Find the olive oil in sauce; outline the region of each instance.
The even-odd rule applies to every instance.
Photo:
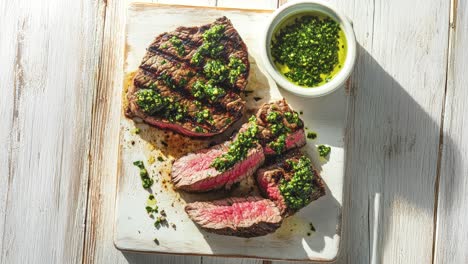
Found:
[[[343,66],[346,58],[347,52],[346,37],[343,30],[337,22],[328,16],[324,14],[316,12],[311,13],[296,15],[287,19],[279,25],[272,38],[271,49],[273,60],[277,69],[293,83],[306,88],[320,86],[328,82],[339,73]]]

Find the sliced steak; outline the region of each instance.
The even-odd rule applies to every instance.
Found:
[[[263,104],[258,111],[256,115],[256,121],[259,128],[258,138],[260,143],[264,148],[264,152],[266,156],[279,155],[286,152],[291,149],[301,147],[306,144],[306,139],[304,131],[304,123],[300,118],[298,113],[291,109],[285,99],[274,102]]]
[[[201,227],[207,231],[223,235],[227,235],[243,237],[251,237],[262,236],[273,232],[281,226],[282,218],[280,211],[272,201],[259,197],[239,197],[237,198],[230,198],[208,202],[195,202],[186,205],[185,210],[191,219]]]
[[[210,148],[201,150],[195,153],[191,153],[179,159],[173,164],[171,176],[176,188],[188,191],[201,192],[222,188],[228,189],[235,183],[251,175],[263,164],[265,158],[261,146],[257,144],[249,150],[246,158],[242,160],[226,171],[219,171],[211,165],[216,158],[228,152],[231,141],[220,144]]]
[[[161,34],[151,43],[134,78],[133,83],[127,90],[128,107],[124,113],[130,118],[139,118],[149,124],[164,129],[169,129],[182,134],[193,137],[207,137],[222,133],[231,125],[242,117],[245,111],[245,100],[241,99],[240,92],[246,87],[249,70],[247,47],[227,17],[221,17],[212,23],[198,27],[179,27],[174,31]]]
[[[307,205],[311,202],[325,195],[325,190],[324,183],[318,172],[313,167],[309,159],[304,154],[297,150],[288,153],[283,157],[278,158],[268,165],[259,169],[256,173],[256,179],[260,190],[265,197],[275,202],[283,215],[290,215],[294,213]],[[298,165],[303,165],[298,172],[303,174],[294,175],[298,173],[294,167]],[[281,184],[289,183],[289,187],[283,187],[284,191],[281,190]],[[295,177],[295,184],[290,181]],[[312,176],[308,179],[302,175]]]

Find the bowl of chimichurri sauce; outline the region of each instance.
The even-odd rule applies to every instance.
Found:
[[[347,18],[328,3],[320,0],[290,2],[274,12],[268,22],[262,42],[262,55],[267,71],[281,87],[297,95],[305,97],[319,97],[330,93],[342,87],[352,71],[356,57],[356,43],[353,29],[351,24]]]

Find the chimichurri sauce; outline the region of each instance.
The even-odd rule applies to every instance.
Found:
[[[285,22],[281,28],[274,34],[271,44],[271,54],[274,62],[279,71],[284,75],[292,82],[300,86],[309,87],[315,87],[327,82],[333,78],[340,70],[346,57],[346,41],[344,33],[337,22],[329,17],[322,14],[315,14],[305,15],[298,17],[294,17]]]

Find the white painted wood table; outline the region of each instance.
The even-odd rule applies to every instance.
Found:
[[[114,248],[112,235],[115,195],[119,109],[116,105],[122,82],[124,17],[128,0],[54,0],[44,1],[22,0],[2,0],[0,4],[0,144],[0,263],[263,263],[259,260],[121,253]],[[346,137],[347,157],[343,214],[343,241],[337,263],[468,263],[468,138],[468,123],[465,119],[468,107],[468,0],[332,0],[352,19],[359,44],[357,66],[346,88],[349,98]],[[165,3],[263,9],[274,9],[284,1],[272,0],[166,0]]]

